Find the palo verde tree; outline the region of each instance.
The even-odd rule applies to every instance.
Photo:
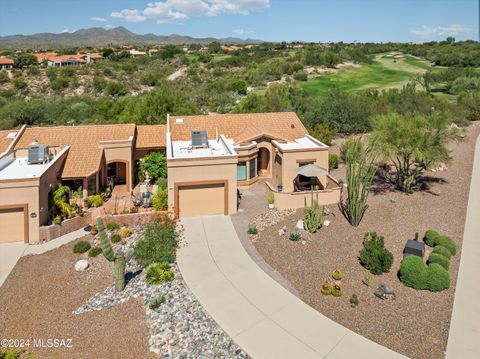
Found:
[[[440,163],[447,162],[450,158],[446,145],[447,141],[458,137],[457,129],[452,124],[445,114],[438,113],[427,116],[418,115],[404,116],[392,112],[392,114],[374,118],[372,122],[373,130],[373,137],[384,155],[386,160],[391,162],[395,168],[395,172],[393,180],[398,189],[410,194],[424,171]]]
[[[342,149],[342,157],[344,158],[346,170],[347,194],[348,195],[345,201],[341,201],[340,205],[343,213],[352,226],[358,226],[361,221],[368,206],[367,203],[370,187],[377,168],[375,162],[377,156],[373,142],[368,142],[361,137],[356,139],[350,139],[345,142]]]

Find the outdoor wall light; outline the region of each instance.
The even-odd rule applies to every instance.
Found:
[[[30,218],[36,218],[37,216],[38,215],[34,212],[33,212],[31,213],[30,214]]]

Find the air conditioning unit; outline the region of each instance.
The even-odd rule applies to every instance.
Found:
[[[192,147],[208,147],[208,141],[207,132],[205,131],[192,131]]]
[[[45,145],[39,145],[35,146],[31,146],[28,150],[28,164],[41,164],[46,163],[50,160],[49,153],[49,147]]]

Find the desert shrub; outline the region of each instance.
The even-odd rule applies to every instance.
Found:
[[[132,235],[133,232],[132,231],[129,227],[123,226],[125,227],[120,228],[118,232],[118,235],[122,238],[126,238]]]
[[[443,246],[439,245],[438,245],[434,247],[432,253],[433,255],[433,253],[442,255],[447,258],[450,259],[452,255],[449,249]]]
[[[0,71],[0,84],[9,82],[10,80],[8,75],[6,71]]]
[[[12,82],[16,89],[19,90],[25,89],[28,85],[24,77],[17,77],[12,80]]]
[[[427,269],[424,264],[422,259],[416,256],[411,255],[404,258],[401,263],[399,276],[402,283],[407,286],[416,289],[426,289],[427,285]]]
[[[428,261],[429,265],[433,263],[436,263],[440,265],[447,270],[449,269],[450,264],[450,260],[446,257],[440,254],[436,253],[431,253],[428,259]]]
[[[316,198],[313,197],[313,189],[311,192],[310,206],[307,206],[307,201],[305,196],[304,201],[304,217],[303,215],[304,226],[307,231],[311,233],[315,233],[320,226],[322,222],[324,215],[323,207],[320,209],[318,205],[318,192],[316,192]]]
[[[332,289],[331,294],[336,297],[339,297],[343,295],[341,294],[343,294],[340,286],[338,285],[334,285]]]
[[[118,234],[113,234],[110,238],[111,242],[114,243],[119,243],[122,239],[122,237]]]
[[[323,143],[329,145],[332,143],[333,138],[335,134],[335,130],[331,128],[327,125],[322,123],[318,123],[313,126],[309,128],[309,133],[314,137]]]
[[[389,272],[393,262],[393,256],[391,252],[387,250],[384,246],[384,237],[379,235],[375,232],[365,233],[363,244],[364,246],[361,250],[359,254],[359,258],[362,265],[373,274],[378,275],[384,273]]]
[[[26,358],[30,358],[30,354],[25,351],[27,350],[23,349],[9,348],[6,349],[0,348],[0,359],[15,359]]]
[[[94,195],[89,198],[90,202],[90,205],[93,207],[98,207],[102,205],[103,201],[102,197],[99,195]]]
[[[332,273],[332,277],[336,280],[341,280],[343,277],[343,273],[339,270],[334,270]]]
[[[153,196],[152,202],[152,206],[155,210],[160,211],[167,209],[168,205],[168,191],[166,187],[159,187],[158,189]]]
[[[89,242],[81,240],[74,245],[73,249],[73,253],[75,253],[79,254],[84,253],[90,250],[91,246]]]
[[[114,222],[110,222],[109,224],[108,222],[107,228],[109,231],[113,231],[119,228],[119,224],[118,224]]]
[[[428,266],[426,274],[426,286],[429,291],[436,292],[444,290],[449,288],[451,283],[451,279],[448,271],[439,264],[433,263]]]
[[[326,281],[322,286],[321,291],[322,294],[326,295],[330,295],[332,293],[333,285],[330,281]]]
[[[307,73],[303,71],[298,71],[293,74],[293,78],[297,81],[307,81],[308,77]]]
[[[150,309],[155,309],[165,302],[165,298],[164,295],[159,295],[154,297],[153,297],[148,301],[148,305]]]
[[[298,229],[294,229],[290,234],[289,238],[291,239],[289,240],[295,241],[299,241],[301,238],[301,234],[299,230]]]
[[[457,250],[457,246],[455,242],[449,237],[440,235],[438,232],[432,230],[428,230],[425,234],[424,239],[427,245],[431,247],[441,246],[446,248],[450,251],[451,255],[455,255]]]
[[[175,256],[176,240],[177,236],[174,223],[167,219],[147,224],[142,227],[143,238],[138,241],[135,246],[135,254],[137,261],[141,266],[145,267],[152,263],[159,262],[172,262]]]
[[[339,164],[339,159],[338,155],[334,154],[329,154],[329,170],[336,169],[338,168]]]
[[[160,178],[167,178],[167,163],[165,155],[159,152],[151,152],[141,159],[138,164],[138,175],[141,182],[145,179],[145,175],[149,174],[148,175],[154,182]]]
[[[249,225],[248,230],[248,234],[255,235],[259,232],[258,231],[256,225],[252,224],[253,225]]]
[[[172,281],[174,278],[174,274],[170,267],[169,262],[164,262],[162,263],[153,263],[147,266],[145,272],[145,276],[147,284],[152,285],[157,285],[163,283],[167,281]]]
[[[93,247],[89,250],[88,255],[90,257],[95,257],[102,253],[102,249],[99,247]]]
[[[105,85],[105,90],[106,94],[113,97],[117,97],[126,95],[128,92],[126,88],[122,83],[115,81],[110,81]]]

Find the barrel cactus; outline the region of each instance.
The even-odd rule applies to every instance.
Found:
[[[125,287],[125,271],[126,265],[133,256],[134,252],[131,247],[126,253],[115,253],[113,250],[108,238],[102,219],[99,216],[96,221],[97,225],[98,234],[100,239],[100,246],[102,250],[104,257],[109,261],[114,262],[115,282],[115,286],[117,291],[122,291]]]

